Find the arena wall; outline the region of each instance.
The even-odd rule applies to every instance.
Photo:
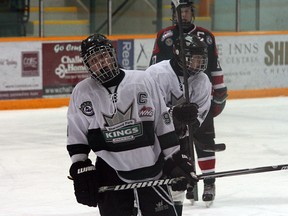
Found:
[[[80,81],[88,76],[79,56],[80,47],[80,43],[85,37],[60,37],[38,38],[0,38],[0,74],[1,78],[0,87],[0,110],[21,109],[48,108],[67,106],[69,102],[69,96],[74,86]],[[264,97],[288,96],[288,32],[282,32],[247,32],[233,33],[227,32],[215,33],[220,63],[225,75],[225,82],[228,88],[229,99]],[[157,35],[116,35],[109,37],[113,42],[117,50],[118,59],[122,66],[127,69],[135,69],[144,70],[148,67],[155,37]]]

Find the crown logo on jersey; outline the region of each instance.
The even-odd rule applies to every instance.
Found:
[[[174,106],[185,102],[185,99],[183,93],[180,97],[176,97],[172,92],[171,94],[171,98],[169,102],[168,103],[169,108],[170,106]]]
[[[193,43],[193,37],[189,35],[188,34],[185,38],[186,42],[186,46],[191,46],[189,45]]]
[[[129,125],[132,125],[136,122],[132,119],[132,103],[125,112],[122,111],[117,108],[115,113],[111,116],[106,116],[108,115],[103,114],[104,119],[106,123],[105,126],[108,132],[109,131],[113,131],[118,129]]]

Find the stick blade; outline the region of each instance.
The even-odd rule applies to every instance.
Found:
[[[226,150],[226,145],[223,143],[219,143],[217,144],[216,144],[212,146],[204,145],[203,147],[203,151],[208,152],[220,152]]]

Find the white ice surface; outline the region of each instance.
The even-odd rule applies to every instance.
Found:
[[[76,203],[73,193],[72,182],[67,179],[68,170],[70,166],[70,160],[66,150],[66,115],[67,107],[61,108],[32,110],[0,111],[0,216],[99,216],[98,209],[84,206]],[[228,100],[225,110],[215,121],[217,136],[216,141],[226,143],[227,149],[216,154],[217,158],[216,171],[222,171],[282,164],[288,164],[288,97],[276,97],[274,98]],[[288,216],[288,170],[222,178],[216,179],[217,195],[213,205],[208,209],[201,200],[192,207],[186,199],[183,216],[261,216]],[[199,197],[202,193],[203,184],[199,182]]]

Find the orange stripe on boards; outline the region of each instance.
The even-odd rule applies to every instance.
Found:
[[[89,35],[86,35],[82,36],[58,36],[39,37],[14,37],[0,38],[0,42],[12,42],[39,41],[81,41],[87,38],[88,36]],[[154,39],[156,38],[156,34],[132,34],[130,35],[106,35],[110,40],[125,39]]]
[[[0,38],[0,42],[18,42],[35,41],[75,41],[81,41],[85,39],[87,37],[85,36],[61,36],[57,37],[53,36],[51,36],[47,37],[14,37]]]
[[[51,36],[40,38],[42,37],[6,37],[0,38],[0,42],[13,42],[20,41],[18,42],[25,41],[68,41],[72,40],[81,41],[85,39],[88,35],[79,36],[81,35],[77,36]],[[250,32],[213,32],[215,36],[244,36],[263,35],[283,35],[288,34],[288,31],[254,31]],[[111,35],[107,36],[110,40],[125,39],[154,39],[156,38],[156,34],[133,34],[127,35],[129,34],[124,34],[122,35]]]
[[[59,41],[57,40],[63,41],[68,40],[66,41],[73,40],[83,41],[88,35],[83,35],[85,36],[56,36],[51,36],[40,38],[42,37],[6,37],[0,38],[0,42],[29,41]],[[215,36],[243,36],[262,35],[283,35],[288,34],[288,31],[254,31],[250,32],[213,32]],[[111,40],[124,39],[154,39],[156,38],[156,34],[133,34],[127,35],[129,34],[121,35],[111,35],[107,37]]]
[[[69,105],[69,98],[42,98],[40,99],[29,99],[9,100],[0,100],[0,110],[6,110],[25,109],[30,109],[49,108],[53,108],[67,106]]]
[[[228,99],[234,99],[251,98],[256,98],[271,97],[284,96],[288,96],[288,88],[276,88],[272,89],[268,89],[252,90],[228,90]]]
[[[26,109],[50,108],[55,108],[59,107],[68,106],[69,104],[69,98],[42,98],[40,99],[30,99],[8,100],[0,100],[0,110],[5,110]],[[228,99],[235,99],[254,98],[273,97],[284,96],[288,96],[288,88],[274,88],[276,89],[272,89],[250,90],[232,90],[228,91],[229,96]]]
[[[251,31],[249,32],[214,32],[212,33],[216,36],[245,36],[262,35],[283,35],[288,34],[288,31]]]

